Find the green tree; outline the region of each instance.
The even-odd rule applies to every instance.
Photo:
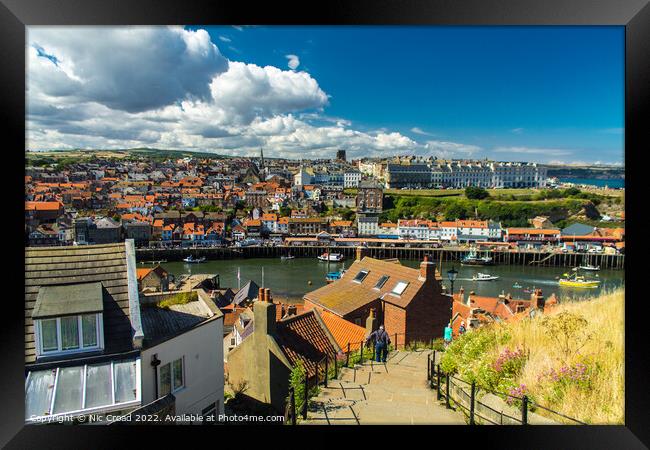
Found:
[[[488,191],[483,188],[471,186],[465,188],[465,194],[466,198],[480,200],[488,197],[489,195]]]

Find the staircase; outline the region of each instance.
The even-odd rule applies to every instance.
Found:
[[[328,387],[321,386],[319,395],[311,399],[307,417],[300,424],[333,425],[388,424],[467,424],[462,413],[445,408],[444,403],[436,400],[436,392],[430,388],[427,379],[427,355],[432,353],[428,350],[414,351],[392,351],[386,364],[367,361],[352,368],[342,368],[337,379],[328,380]]]

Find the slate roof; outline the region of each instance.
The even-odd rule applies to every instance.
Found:
[[[332,335],[327,329],[321,318],[316,310],[311,310],[304,313],[284,319],[277,323],[275,339],[291,364],[295,365],[297,361],[301,361],[308,373],[312,375],[316,373],[317,363],[326,355],[334,356],[340,349]]]
[[[25,249],[25,361],[28,365],[36,360],[32,313],[41,286],[101,282],[108,295],[103,296],[103,310],[105,353],[121,352],[133,350],[133,330],[130,318],[129,292],[125,243],[112,244],[59,247],[31,247]]]
[[[251,300],[257,297],[259,291],[259,287],[253,280],[249,280],[242,288],[238,290],[233,299],[233,304],[238,305],[247,300]]]
[[[57,286],[41,286],[38,293],[36,302],[32,313],[32,317],[37,319],[55,317],[103,312],[103,289],[100,281],[90,283],[72,284]]]
[[[573,236],[571,235],[580,236],[588,235],[594,232],[594,228],[595,227],[579,223],[575,223],[561,230],[561,234],[564,236]]]
[[[142,307],[141,315],[143,328],[145,337],[144,342],[144,347],[150,347],[183,333],[213,318],[217,318],[223,315],[210,299],[208,296],[199,294],[200,298],[185,304],[172,305],[167,309],[158,307],[154,305]]]
[[[343,275],[341,279],[306,294],[304,298],[340,316],[350,313],[377,299],[381,298],[385,301],[401,307],[406,307],[426,282],[419,278],[419,269],[413,269],[394,262],[383,261],[365,256],[361,261],[355,261]],[[398,281],[407,282],[409,286],[398,296],[390,293]],[[362,270],[368,270],[368,274],[361,283],[353,281],[354,277]],[[380,289],[373,288],[382,275],[388,275],[389,278]]]

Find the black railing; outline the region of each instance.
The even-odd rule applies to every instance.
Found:
[[[310,394],[314,387],[323,386],[327,388],[329,380],[338,379],[343,367],[353,368],[358,364],[362,365],[368,361],[376,361],[375,346],[372,341],[349,342],[339,353],[324,355],[310,370],[306,370],[304,378],[302,382],[303,398],[296,398],[296,393],[293,387],[289,387],[289,394],[285,411],[285,423],[295,424],[297,414],[301,415],[303,420],[307,419]],[[415,340],[407,341],[405,333],[394,333],[389,336],[391,341],[388,347],[388,353],[400,349],[433,348],[435,340]],[[296,412],[296,400],[300,400],[300,411]],[[356,369],[354,375],[356,382]]]
[[[579,425],[586,425],[586,423],[558,412],[532,401],[526,395],[518,396],[502,392],[497,392],[478,387],[475,382],[470,382],[452,374],[447,374],[440,368],[440,364],[436,362],[436,351],[428,359],[427,374],[431,389],[436,389],[438,401],[444,399],[447,408],[452,408],[452,403],[467,413],[470,426],[476,424],[477,418],[484,422],[502,426],[506,418],[506,424],[513,424],[528,425],[528,411],[539,408]],[[505,399],[509,399],[520,404],[519,415],[515,417],[493,408],[480,401],[477,396],[479,390],[485,393],[489,393]],[[478,413],[476,409],[479,405],[483,408],[491,411],[499,415],[499,422]],[[464,389],[459,383],[465,385]]]

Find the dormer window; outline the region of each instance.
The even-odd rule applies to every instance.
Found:
[[[358,274],[354,277],[353,281],[360,283],[363,281],[368,274],[370,272],[367,270],[361,270],[361,271],[357,273]]]
[[[32,316],[34,323],[34,329],[36,345],[36,352],[38,357],[99,350],[103,348],[103,289],[101,283],[83,283],[85,284],[50,286],[45,286],[40,288]]]

